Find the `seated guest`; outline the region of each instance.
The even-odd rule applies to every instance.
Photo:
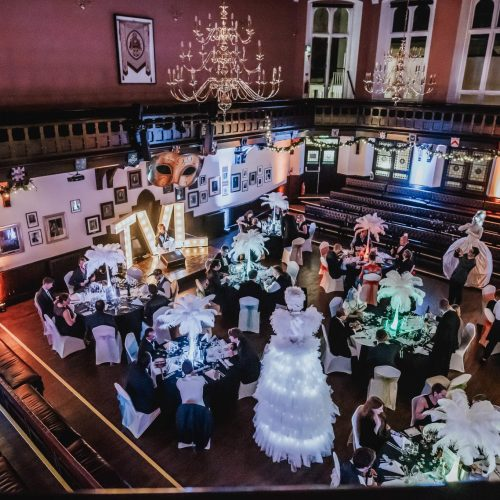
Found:
[[[362,281],[362,288],[360,294],[360,299],[368,304],[376,306],[377,304],[378,281],[367,279],[366,276],[375,274],[381,276],[381,269],[380,265],[376,263],[377,253],[373,250],[371,250],[368,259],[368,263],[363,266],[359,277]]]
[[[298,216],[297,214],[296,220],[298,231],[298,236],[308,240],[309,236],[309,227],[303,214],[299,214]]]
[[[175,250],[175,242],[174,238],[170,237],[167,232],[164,224],[160,223],[157,227],[157,232],[155,236],[155,244],[159,249],[168,250]]]
[[[238,218],[236,222],[239,228],[240,232],[247,232],[247,231],[252,224],[253,212],[252,210],[247,210],[243,215]]]
[[[223,274],[229,274],[229,266],[231,262],[230,258],[229,257],[229,248],[227,245],[223,245],[220,250],[216,255],[214,259],[215,260],[219,261],[221,266],[219,271]]]
[[[283,243],[283,248],[288,248],[292,246],[293,240],[301,236],[298,230],[296,221],[294,216],[289,213],[287,209],[283,209],[283,215],[280,222],[281,226],[281,232]]]
[[[116,328],[115,318],[111,315],[104,312],[105,308],[105,304],[103,300],[97,300],[95,303],[95,312],[89,316],[85,317],[85,322],[87,327],[91,332],[94,327],[105,325],[110,327]]]
[[[490,331],[487,338],[488,344],[481,359],[482,363],[486,362],[489,357],[492,353],[500,340],[500,300],[498,300],[494,308],[493,312],[495,319],[493,323]],[[498,298],[499,293],[498,289],[494,296]]]
[[[285,290],[292,285],[292,280],[289,274],[283,271],[283,269],[278,265],[272,267],[272,271],[273,277],[269,284],[265,286],[266,291],[273,299],[274,305],[278,304],[285,305],[284,294]]]
[[[146,328],[144,336],[141,341],[139,346],[138,357],[140,357],[142,353],[146,353],[150,355],[151,359],[154,360],[164,354],[164,349],[156,340],[156,333],[153,328]]]
[[[248,296],[253,297],[261,301],[263,295],[263,291],[260,285],[256,281],[258,273],[256,269],[251,269],[248,274],[248,280],[242,283],[238,291],[238,298],[246,297]]]
[[[253,217],[251,220],[251,222],[250,226],[247,227],[247,231],[252,229],[253,230],[257,230],[255,231],[261,232],[262,228],[261,223],[257,217]]]
[[[89,276],[87,274],[87,262],[86,258],[82,256],[78,261],[78,266],[73,272],[69,280],[69,285],[73,286],[75,292],[83,290],[90,282],[95,281],[95,275],[93,274]]]
[[[46,315],[52,319],[54,312],[54,301],[55,299],[51,291],[54,285],[54,279],[50,277],[44,277],[42,283],[42,285],[35,295],[35,300],[42,312],[42,316]]]
[[[152,413],[158,406],[157,399],[153,382],[147,371],[150,361],[149,355],[145,352],[139,353],[137,361],[129,365],[125,387],[126,391],[130,397],[136,411],[148,414]]]
[[[366,357],[366,359],[371,376],[373,376],[373,369],[378,366],[382,366],[386,365],[396,367],[397,361],[399,357],[399,353],[400,347],[396,344],[389,342],[388,335],[384,329],[379,329],[376,333],[376,337],[377,345],[372,347],[368,347]]]
[[[423,395],[418,399],[415,409],[414,422],[414,426],[424,426],[433,422],[429,415],[424,415],[425,411],[438,407],[438,401],[446,397],[447,393],[446,389],[441,383],[434,383],[431,389],[431,393]]]
[[[342,253],[338,251],[338,247],[341,245],[337,244],[333,246],[333,250],[328,252],[326,259],[329,274],[332,279],[337,279],[342,277],[347,272],[342,268],[343,260]]]
[[[231,328],[228,332],[229,339],[236,351],[237,358],[231,358],[234,365],[238,366],[240,374],[240,379],[243,384],[248,384],[257,381],[259,377],[261,368],[260,360],[255,350],[247,339],[242,334],[241,330],[238,328]]]
[[[207,383],[204,377],[197,375],[194,371],[192,363],[190,360],[186,359],[182,364],[183,377],[177,380],[176,384],[181,396],[182,404],[197,404],[205,407],[203,396],[204,385]]]
[[[76,315],[69,306],[70,302],[69,295],[66,293],[61,293],[55,301],[53,313],[55,320],[55,324],[61,336],[70,336],[83,339],[85,332],[85,327],[82,318]]]
[[[156,268],[150,276],[154,276],[156,280],[156,285],[159,295],[163,295],[165,297],[170,301],[172,299],[173,291],[173,284],[163,272],[160,268]]]
[[[399,244],[398,246],[394,246],[391,250],[391,256],[398,260],[402,260],[403,256],[403,252],[407,249],[408,249],[409,243],[408,233],[403,233],[405,234],[402,234],[399,240]]]
[[[492,313],[498,301],[500,301],[500,288],[496,290],[494,294],[494,298],[488,301],[486,308],[492,311]]]
[[[390,437],[390,427],[386,421],[386,417],[384,413],[384,404],[382,400],[375,396],[370,396],[359,411],[358,418],[359,442],[361,447],[367,447],[373,449],[377,454]]]
[[[415,266],[412,253],[409,249],[405,249],[402,254],[402,258],[396,260],[394,269],[401,274],[405,272],[413,272]]]
[[[351,357],[351,353],[348,342],[350,337],[355,333],[351,327],[345,323],[347,316],[344,309],[341,307],[336,310],[335,317],[331,318],[328,334],[328,340],[331,353],[336,356]]]
[[[353,485],[371,486],[376,484],[377,478],[376,471],[372,468],[376,458],[376,454],[374,450],[366,447],[361,447],[356,449],[351,460],[340,464],[339,479],[337,481],[337,485]]]
[[[148,291],[150,295],[150,299],[148,301],[145,305],[144,310],[144,319],[145,323],[149,326],[153,326],[153,314],[160,308],[168,305],[169,301],[165,296],[158,293],[158,289],[156,285],[150,284],[148,287]]]
[[[364,230],[363,230],[356,233],[355,234],[350,244],[351,250],[357,250],[357,251],[365,247],[366,247],[368,240],[368,231]]]

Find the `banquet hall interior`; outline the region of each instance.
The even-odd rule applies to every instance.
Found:
[[[139,498],[168,493],[220,497],[389,498],[499,496],[500,468],[500,0],[10,0],[0,4],[0,493],[32,496],[124,494]]]

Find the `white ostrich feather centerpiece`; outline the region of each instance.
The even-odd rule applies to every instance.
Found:
[[[247,274],[251,266],[251,254],[253,253],[258,260],[268,251],[265,246],[265,242],[270,238],[266,237],[256,229],[251,229],[246,232],[241,232],[234,237],[231,250],[230,251],[230,256],[237,259],[240,255],[244,255],[247,266]]]
[[[104,245],[101,244],[97,245],[92,245],[90,249],[86,251],[85,256],[88,260],[87,265],[87,273],[90,275],[103,265],[105,266],[108,280],[108,286],[111,285],[110,280],[109,269],[113,275],[118,272],[118,264],[125,264],[126,262],[125,256],[118,243],[113,243]]]
[[[377,300],[385,298],[391,298],[391,308],[400,312],[407,312],[411,310],[411,298],[415,300],[417,305],[421,305],[425,296],[425,292],[414,287],[423,285],[422,279],[414,276],[410,273],[406,272],[401,275],[397,271],[393,270],[388,272],[386,278],[380,280],[379,285],[380,287],[377,296]]]
[[[285,210],[289,208],[289,203],[286,196],[279,192],[272,192],[267,194],[260,197],[263,201],[261,204],[262,206],[267,205],[274,211],[275,208],[278,208],[282,210]]]
[[[356,224],[354,228],[355,234],[356,234],[362,231],[367,231],[369,235],[373,236],[378,243],[380,235],[385,235],[385,230],[387,227],[384,220],[377,215],[377,213],[372,214],[367,214],[362,217],[356,219]]]
[[[488,464],[487,476],[494,471],[496,464],[496,457],[500,457],[500,414],[489,401],[479,401],[470,406],[465,392],[459,388],[450,392],[450,399],[442,399],[438,401],[438,407],[423,413],[429,415],[435,420],[441,421],[426,425],[423,430],[424,434],[431,433],[436,433],[439,439],[433,446],[434,453],[439,449],[452,448],[457,454],[465,465],[470,466],[475,459],[484,456]]]

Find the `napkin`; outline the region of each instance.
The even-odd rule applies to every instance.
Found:
[[[425,349],[421,346],[418,346],[418,347],[414,349],[414,354],[429,355],[429,351]]]
[[[205,372],[206,377],[207,376],[213,380],[217,380],[215,373],[216,373],[216,370],[212,369],[211,369]]]
[[[401,467],[400,463],[394,460],[387,462],[381,462],[379,466],[379,468],[396,474],[404,476],[404,472]]]
[[[393,441],[397,444],[398,447],[402,448],[406,445],[405,444],[409,442],[408,439],[403,436],[400,435],[395,433],[391,433],[391,437]]]
[[[137,299],[134,299],[131,303],[131,304],[141,306],[143,305],[142,301],[136,298]]]
[[[397,479],[393,480],[385,481],[382,483],[382,486],[406,486],[406,484],[404,480],[402,479]]]

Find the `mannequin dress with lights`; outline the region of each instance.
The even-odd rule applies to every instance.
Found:
[[[446,252],[443,257],[443,272],[449,280],[458,263],[458,259],[453,254],[459,247],[465,254],[473,247],[479,248],[479,253],[476,258],[476,266],[470,271],[465,285],[471,287],[482,288],[488,284],[491,278],[493,267],[492,255],[486,244],[481,241],[483,230],[483,224],[485,217],[485,211],[478,211],[473,218],[472,222],[459,227],[458,229],[465,232],[467,236],[459,239],[452,243]]]
[[[286,460],[294,471],[303,465],[308,466],[314,462],[322,462],[324,457],[330,455],[334,439],[333,425],[339,408],[332,402],[331,390],[326,380],[319,357],[319,339],[313,335],[321,326],[322,316],[313,305],[302,312],[305,297],[304,293],[299,287],[288,287],[285,292],[286,309],[276,309],[271,317],[271,324],[275,333],[266,348],[263,360],[263,365],[255,394],[257,401],[254,419],[255,429],[254,438],[258,446],[275,462]]]

